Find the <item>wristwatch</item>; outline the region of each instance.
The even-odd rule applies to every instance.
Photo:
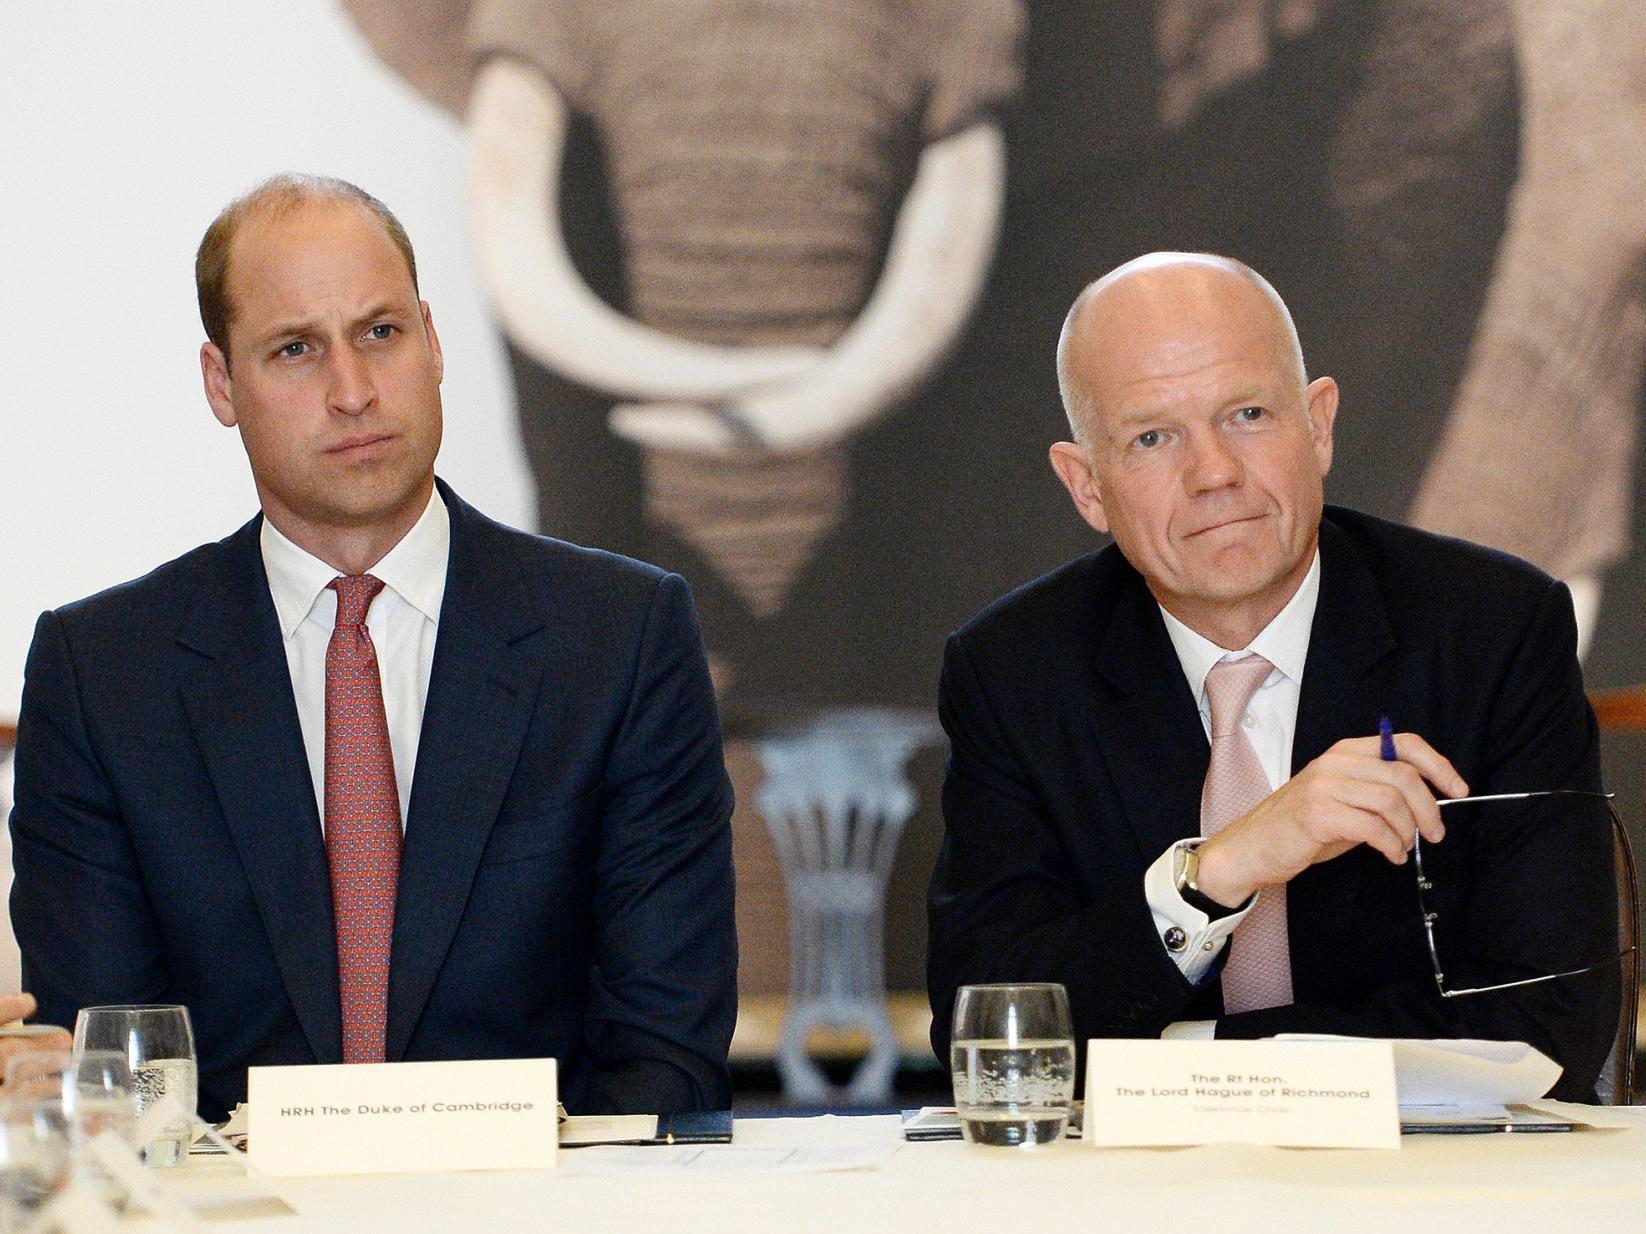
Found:
[[[1174,879],[1176,890],[1184,902],[1204,913],[1213,920],[1233,914],[1245,906],[1232,908],[1219,903],[1203,892],[1198,885],[1199,850],[1205,839],[1194,839],[1181,842],[1176,846],[1174,862]]]

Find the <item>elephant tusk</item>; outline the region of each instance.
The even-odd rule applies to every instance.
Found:
[[[574,267],[554,208],[568,124],[566,103],[539,73],[518,61],[497,58],[484,66],[476,80],[468,118],[473,146],[469,178],[471,221],[482,276],[510,338],[542,364],[595,389],[622,398],[706,401],[725,399],[770,382],[792,378],[819,364],[816,348],[734,348],[698,344],[651,329],[613,310],[588,287]]]

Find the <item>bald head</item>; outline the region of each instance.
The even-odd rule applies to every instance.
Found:
[[[1253,336],[1301,391],[1308,382],[1296,329],[1285,303],[1267,280],[1242,262],[1212,254],[1156,252],[1128,261],[1087,286],[1077,297],[1064,322],[1057,349],[1057,370],[1061,397],[1076,441],[1085,444],[1110,378],[1132,374],[1137,351],[1147,349],[1159,352],[1156,377],[1171,377],[1174,367],[1190,367],[1200,338],[1230,330]]]
[[[1323,504],[1323,481],[1330,467],[1337,389],[1328,376],[1306,384],[1295,327],[1274,288],[1249,268],[1223,257],[1161,252],[1129,262],[1085,289],[1069,314],[1059,346],[1059,375],[1076,441],[1052,444],[1049,459],[1084,520],[1108,534],[1168,612],[1223,648],[1244,648],[1297,590],[1311,563]]]

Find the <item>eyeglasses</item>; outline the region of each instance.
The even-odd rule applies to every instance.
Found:
[[[1429,897],[1435,886],[1424,870],[1422,838],[1414,834],[1413,859],[1417,885],[1417,899],[1435,979],[1441,997],[1447,999],[1524,987],[1585,974],[1622,961],[1636,951],[1634,943],[1616,955],[1579,968],[1492,985],[1459,989],[1448,988],[1436,945],[1436,927],[1439,917]],[[1455,805],[1518,801],[1561,796],[1604,801],[1614,828],[1621,832],[1622,824],[1612,803],[1614,794],[1585,790],[1557,789],[1494,794],[1438,800],[1436,804],[1443,809]]]

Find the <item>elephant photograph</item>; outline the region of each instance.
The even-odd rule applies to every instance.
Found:
[[[1311,366],[1344,389],[1328,499],[1523,555],[1571,585],[1591,668],[1616,679],[1646,673],[1630,628],[1646,578],[1631,564],[1646,324],[1646,8],[1626,0],[1147,0],[813,0],[418,0],[340,0],[381,60],[466,128],[470,235],[506,348],[543,531],[651,559],[686,574],[699,600],[732,750],[750,752],[747,782],[829,765],[842,746],[794,757],[795,731],[875,723],[904,758],[913,792],[898,869],[925,869],[935,849],[941,750],[926,728],[943,636],[992,598],[1092,545],[1046,467],[1046,446],[1067,434],[1051,359],[1063,312],[1086,281],[1151,248],[1225,252],[1267,273],[1292,308]],[[886,979],[894,989],[918,986],[924,930],[917,877],[893,873],[886,914]],[[840,777],[761,791],[857,811]]]
[[[872,701],[827,654],[795,655],[818,641],[826,594],[872,589],[841,556],[855,546],[856,444],[886,418],[914,404],[972,316],[991,265],[1006,186],[1001,114],[1017,91],[1022,14],[1015,0],[824,4],[483,3],[424,7],[423,25],[406,24],[401,6],[349,5],[391,65],[464,115],[474,145],[469,190],[476,248],[508,342],[545,530],[664,563],[687,574],[698,597],[724,707],[763,725],[833,702]],[[448,40],[449,55],[430,57],[430,40]]]
[[[727,712],[757,727],[834,704],[924,701],[940,633],[977,604],[1079,547],[1081,533],[1047,482],[1042,451],[1061,418],[1048,360],[1061,313],[1082,282],[1151,247],[1224,250],[1270,272],[1295,309],[1310,356],[1347,389],[1334,498],[1523,555],[1574,586],[1586,639],[1595,632],[1605,572],[1628,556],[1646,315],[1642,300],[1646,159],[1646,14],[1626,0],[1571,6],[1548,0],[1163,0],[1075,5],[991,0],[849,0],[807,4],[658,0],[606,5],[555,0],[343,0],[382,59],[469,129],[471,235],[508,346],[544,530],[661,561],[685,572],[699,595]]]

